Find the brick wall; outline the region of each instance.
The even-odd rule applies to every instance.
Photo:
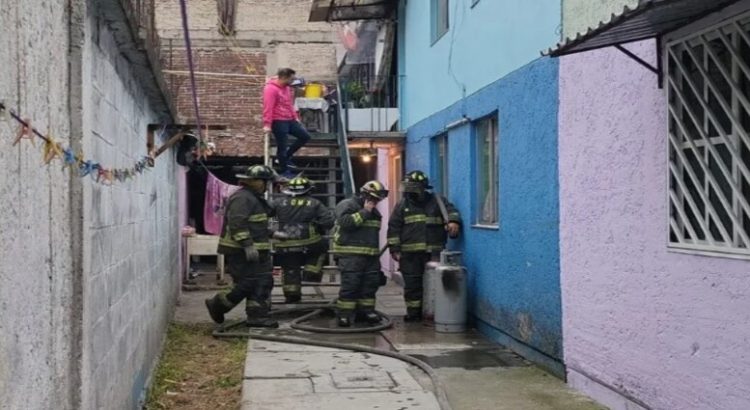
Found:
[[[226,49],[205,48],[194,50],[194,60],[197,72],[244,73],[250,72],[258,73],[259,77],[249,78],[197,76],[197,87],[202,125],[226,127],[219,131],[209,131],[209,139],[217,144],[217,155],[226,156],[262,156],[262,90],[265,82],[266,54],[249,51],[235,51]],[[183,75],[167,75],[167,81],[170,92],[175,100],[178,112],[178,122],[196,124],[189,76]],[[173,70],[188,71],[185,49],[173,48],[171,56],[165,55],[163,59],[165,67],[171,65]]]
[[[335,37],[331,24],[325,23],[308,23],[310,0],[239,0],[236,15],[236,35],[230,40],[222,37],[218,30],[218,14],[215,0],[191,0],[188,5],[190,29],[193,42],[196,71],[261,75],[256,78],[222,78],[198,76],[198,90],[202,123],[226,127],[225,131],[209,131],[209,137],[217,146],[217,156],[262,156],[262,89],[266,76],[273,75],[279,67],[292,67],[309,81],[324,80],[329,81],[336,76]],[[162,39],[163,67],[174,70],[187,70],[181,27],[179,3],[171,0],[157,0],[157,25]],[[183,75],[167,75],[168,85],[176,102],[179,122],[195,123],[188,77]],[[315,155],[325,151],[309,149],[302,152],[308,155]]]

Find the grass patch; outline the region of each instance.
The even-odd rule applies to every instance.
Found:
[[[239,409],[247,341],[238,339],[220,340],[211,337],[213,326],[208,324],[171,324],[168,330],[166,343],[150,389],[145,410],[179,409],[184,410],[225,409]]]

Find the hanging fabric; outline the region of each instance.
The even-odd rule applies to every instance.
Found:
[[[223,225],[223,218],[226,203],[230,195],[240,187],[235,185],[227,184],[214,176],[210,172],[207,177],[206,188],[206,192],[204,204],[204,228],[208,234],[220,235]]]

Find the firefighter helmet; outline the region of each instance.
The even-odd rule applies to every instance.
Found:
[[[234,175],[240,179],[248,179],[273,180],[275,177],[275,173],[270,167],[263,165],[254,165],[249,167],[245,173]]]
[[[310,180],[302,176],[297,176],[299,177],[292,178],[286,185],[282,192],[287,195],[294,196],[298,196],[303,195],[307,193],[312,190],[313,186]]]
[[[429,185],[429,179],[425,173],[418,170],[407,173],[402,182],[402,188],[404,192],[409,192],[418,193],[422,192],[427,189],[432,189],[433,187]]]
[[[360,192],[362,194],[374,198],[378,200],[382,200],[387,197],[389,192],[381,182],[374,180],[372,180],[367,182],[361,187]]]

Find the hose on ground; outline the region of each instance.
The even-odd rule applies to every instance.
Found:
[[[353,352],[368,353],[393,358],[416,366],[428,375],[434,387],[437,400],[441,410],[453,410],[448,400],[444,385],[433,368],[423,361],[408,355],[396,352],[360,345],[301,338],[292,336],[282,336],[245,332],[223,332],[218,330],[213,332],[213,336],[217,338],[247,338],[258,340],[273,342],[294,344],[315,346],[353,351]]]

